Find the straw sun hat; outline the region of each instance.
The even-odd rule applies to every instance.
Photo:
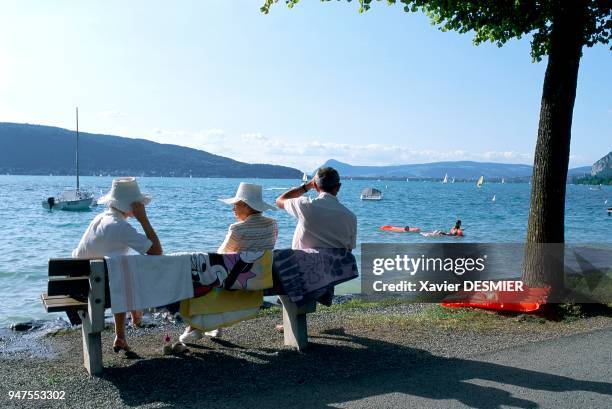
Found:
[[[264,202],[262,196],[262,186],[259,185],[241,182],[234,197],[226,199],[219,199],[226,204],[234,204],[240,201],[244,202],[250,207],[258,212],[262,212],[266,210],[276,210],[276,208]]]
[[[105,204],[126,213],[132,211],[131,204],[138,201],[144,205],[151,203],[151,196],[147,194],[143,194],[140,190],[137,182],[134,177],[113,178],[111,190],[105,195],[99,198],[97,204]]]

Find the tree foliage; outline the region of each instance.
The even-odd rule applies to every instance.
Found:
[[[531,36],[531,55],[534,61],[539,61],[550,52],[552,23],[562,1],[585,1],[587,5],[587,14],[583,32],[583,45],[590,47],[599,43],[608,45],[612,34],[612,0],[413,0],[383,0],[389,5],[402,4],[404,12],[414,12],[421,11],[427,15],[433,24],[443,31],[453,30],[462,33],[473,32],[475,45],[485,42],[492,42],[500,47],[511,39],[519,39],[525,36]],[[363,13],[370,9],[374,1],[370,0],[359,0],[359,11]],[[266,0],[260,11],[266,14],[277,0]],[[288,7],[292,8],[300,0],[285,0]],[[326,2],[333,0],[320,0]]]

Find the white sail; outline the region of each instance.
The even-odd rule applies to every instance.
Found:
[[[302,180],[303,182],[307,182],[308,180],[308,175],[307,177],[306,173],[303,173]]]
[[[76,109],[76,189],[67,189],[55,196],[42,201],[43,208],[50,210],[66,210],[73,211],[86,210],[94,204],[94,195],[86,190],[80,187],[79,172],[79,127],[78,106]]]
[[[446,184],[447,182],[448,184],[448,174],[445,174],[445,176],[442,183]]]
[[[484,176],[480,176],[477,182],[477,187],[480,189],[484,182]]]
[[[503,178],[502,177],[501,183],[504,184],[505,183],[505,179]]]
[[[492,202],[495,202],[496,200],[496,195],[494,195],[492,199]]]
[[[455,177],[453,177],[451,183],[451,184],[455,183]]]

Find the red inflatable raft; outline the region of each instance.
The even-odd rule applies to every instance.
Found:
[[[500,311],[519,312],[532,312],[537,310],[544,304],[548,298],[549,288],[530,288],[524,285],[524,291],[519,292],[513,291],[463,292],[459,292],[446,298],[441,304],[446,307],[458,308],[463,307],[469,307]]]
[[[420,232],[421,229],[417,227],[409,227],[407,226],[403,227],[387,225],[385,225],[380,227],[380,230],[385,231],[389,231],[402,233],[411,232]]]

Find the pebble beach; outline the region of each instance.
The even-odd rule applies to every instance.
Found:
[[[206,407],[225,408],[258,407],[329,407],[335,402],[358,398],[359,389],[349,390],[339,387],[336,394],[320,396],[316,393],[320,386],[342,381],[360,382],[366,379],[380,383],[375,389],[386,393],[385,378],[398,371],[419,372],[431,365],[456,365],[484,353],[612,327],[612,318],[609,314],[559,322],[542,320],[529,316],[504,316],[477,310],[452,310],[429,304],[355,305],[348,303],[320,309],[309,317],[309,348],[302,353],[283,347],[283,336],[274,327],[283,320],[277,307],[266,310],[257,318],[228,328],[216,339],[206,338],[188,345],[184,354],[164,356],[162,352],[164,335],[169,332],[175,342],[184,328],[184,324],[155,322],[147,328],[130,328],[128,334],[131,349],[139,355],[139,359],[128,359],[112,351],[113,330],[109,323],[102,335],[104,371],[100,377],[89,377],[82,365],[81,334],[79,327],[40,330],[6,331],[0,335],[0,404],[2,408],[25,407],[74,408],[187,408]],[[9,400],[9,391],[64,391],[64,400]]]

